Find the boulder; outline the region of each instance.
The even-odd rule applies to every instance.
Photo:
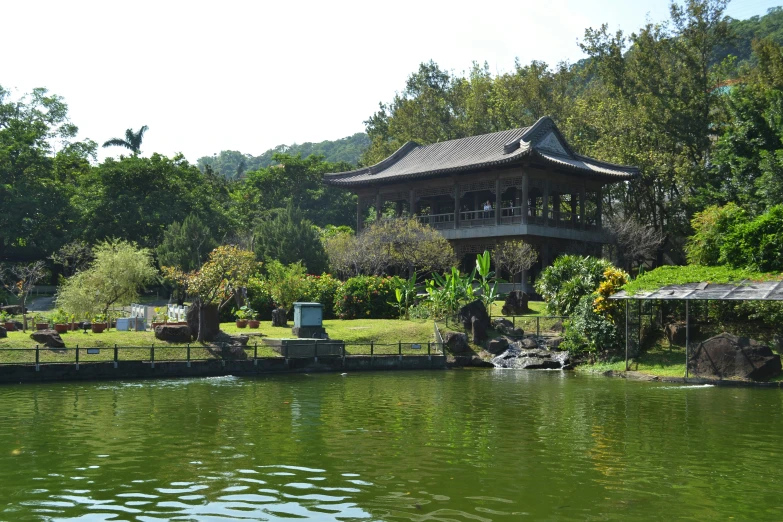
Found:
[[[528,305],[530,299],[527,293],[520,290],[513,290],[507,295],[501,312],[505,315],[519,315],[526,314],[531,312]]]
[[[559,320],[553,324],[549,330],[555,332],[563,332],[564,330],[564,326],[561,320]]]
[[[486,323],[478,317],[474,316],[472,319],[471,324],[472,342],[475,344],[479,344],[486,337],[487,327]]]
[[[204,305],[204,324],[203,341],[213,341],[220,332],[220,324],[218,307],[214,304]],[[188,324],[189,331],[192,338],[197,338],[200,320],[199,315],[199,310],[200,304],[194,303],[188,310],[186,319]]]
[[[154,334],[155,332],[155,338],[166,342],[179,343],[189,343],[191,340],[191,333],[189,325],[171,325],[165,324],[155,327]]]
[[[282,308],[277,308],[272,311],[272,326],[279,327],[287,327],[287,311]]]
[[[722,333],[699,344],[692,353],[688,361],[688,370],[691,375],[699,377],[716,377],[721,379],[732,378],[755,380],[762,380],[777,376],[781,373],[781,360],[779,355],[773,353],[769,347],[746,337],[739,337],[729,333]]]
[[[508,349],[509,344],[507,339],[501,337],[494,339],[490,340],[487,346],[487,351],[494,355],[498,355],[502,353]]]
[[[534,349],[539,347],[537,341],[532,338],[528,337],[523,339],[519,342],[520,347],[526,349]]]
[[[468,341],[467,335],[465,333],[453,332],[447,332],[443,334],[443,339],[450,352],[456,354],[466,353],[471,351]]]
[[[505,335],[516,337],[520,337],[524,336],[524,331],[520,328],[516,328],[512,322],[504,318],[500,318],[492,320],[492,327],[497,331]]]
[[[38,343],[50,348],[64,348],[65,344],[59,334],[54,329],[47,329],[36,331],[30,334],[30,337]]]
[[[553,337],[545,340],[544,343],[546,345],[547,349],[557,349],[563,341],[563,337]]]
[[[0,307],[0,310],[12,315],[17,315],[22,314],[27,312],[26,307],[23,312],[22,305],[7,305]]]
[[[490,327],[490,323],[489,316],[483,303],[479,299],[465,305],[459,310],[458,315],[460,321],[466,330],[472,328],[473,318],[475,317],[482,322],[485,330]]]
[[[565,351],[551,351],[540,349],[521,349],[515,344],[503,353],[492,359],[493,366],[501,368],[524,369],[560,369],[558,370],[570,369],[572,366],[569,353]]]
[[[1,326],[0,327],[0,338],[7,338],[7,330],[5,327]]]

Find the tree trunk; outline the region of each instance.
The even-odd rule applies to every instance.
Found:
[[[26,307],[26,296],[21,296],[20,298],[20,302],[22,311],[23,319],[23,333],[26,333],[27,326]]]
[[[197,341],[201,343],[204,341],[204,332],[205,312],[204,307],[200,301],[197,301],[199,317],[198,333],[197,337]]]

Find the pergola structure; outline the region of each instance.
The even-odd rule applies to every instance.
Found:
[[[602,225],[603,186],[626,181],[638,176],[638,168],[607,163],[574,153],[550,117],[543,117],[532,126],[425,145],[409,142],[387,158],[372,166],[346,172],[324,175],[324,183],[349,190],[358,195],[357,230],[362,228],[369,207],[373,205],[377,219],[389,214],[413,216],[439,230],[450,242],[460,256],[494,249],[496,244],[507,239],[522,239],[538,248],[540,261],[539,270],[561,253],[598,254],[606,238]],[[523,288],[532,282],[534,274],[522,274]]]
[[[613,300],[625,300],[625,338],[626,343],[625,360],[625,368],[628,369],[629,349],[630,338],[629,331],[630,304],[633,300],[640,304],[644,301],[685,301],[686,349],[686,364],[685,377],[688,378],[688,369],[690,334],[690,309],[689,302],[694,301],[783,301],[783,280],[762,282],[744,281],[735,283],[713,284],[706,282],[664,286],[654,291],[641,292],[630,295],[623,290],[609,297]]]

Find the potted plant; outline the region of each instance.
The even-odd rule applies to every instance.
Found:
[[[247,327],[249,319],[252,319],[252,317],[255,312],[251,309],[246,306],[244,306],[235,312],[236,322],[236,326],[239,328],[243,328]],[[250,311],[250,313],[247,312]]]
[[[11,315],[6,312],[5,310],[0,313],[0,323],[5,327],[7,331],[15,331],[15,323],[11,321]]]
[[[104,314],[97,314],[93,319],[91,324],[91,328],[93,333],[102,333],[107,327],[106,318]]]
[[[54,329],[60,334],[68,332],[69,327],[68,322],[69,318],[68,314],[60,307],[52,316],[52,321],[54,325]]]
[[[43,321],[43,319],[38,317],[36,314],[33,319],[33,320],[36,330],[44,330],[49,329],[49,323],[47,322],[40,322],[38,321]]]
[[[248,306],[242,308],[246,308],[246,316],[248,320],[248,327],[255,329],[259,328],[260,323],[257,312]]]

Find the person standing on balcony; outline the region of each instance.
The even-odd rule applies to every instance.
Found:
[[[492,207],[490,202],[488,199],[484,204],[483,211],[484,209],[484,219],[492,218],[491,213]]]

